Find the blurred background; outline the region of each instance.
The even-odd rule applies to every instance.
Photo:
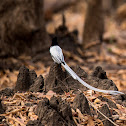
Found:
[[[58,42],[63,51],[66,61],[70,66],[74,66],[78,65],[88,73],[89,73],[97,66],[101,66],[106,72],[108,77],[114,81],[117,86],[119,90],[126,90],[126,0],[59,0],[5,0],[0,0],[0,65],[0,89],[3,89],[7,87],[14,87],[17,80],[17,76],[19,68],[23,65],[36,72],[38,76],[41,74],[45,77],[48,74],[50,66],[53,62],[49,53],[49,48],[51,44],[51,40],[54,36],[58,36]]]

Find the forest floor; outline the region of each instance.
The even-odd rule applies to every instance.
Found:
[[[99,115],[98,109],[100,109],[102,113],[106,114],[106,112],[102,111],[106,104],[109,110],[112,120],[113,125],[117,125],[122,126],[126,125],[126,96],[118,96],[114,97],[110,95],[106,94],[97,93],[90,90],[84,91],[79,91],[84,94],[89,101],[89,103],[91,114],[87,113],[87,114],[83,113],[79,108],[74,109],[73,105],[75,101],[77,94],[73,90],[69,90],[69,92],[64,92],[64,94],[58,94],[51,90],[45,93],[41,92],[34,93],[28,92],[20,93],[18,92],[13,95],[9,96],[5,96],[0,94],[2,102],[6,111],[1,115],[0,122],[4,123],[0,125],[0,126],[9,124],[10,125],[18,125],[25,126],[29,120],[34,120],[38,119],[37,114],[33,111],[37,108],[37,104],[46,97],[50,100],[52,96],[59,97],[66,101],[70,104],[73,118],[75,125],[95,125],[102,126],[104,122],[106,124],[110,123],[108,118],[104,118]],[[103,70],[105,70],[108,79],[112,80],[115,84],[117,86],[118,90],[124,92],[126,95],[126,34],[126,29],[125,24],[119,25],[115,22],[114,17],[106,16],[105,21],[105,27],[104,40],[102,44],[97,45],[97,41],[94,41],[94,45],[88,45],[84,50],[77,48],[74,54],[72,50],[66,49],[62,47],[65,59],[69,66],[80,66],[86,73],[90,75],[94,70],[97,66],[101,66]],[[44,79],[49,75],[50,67],[53,62],[48,51],[43,54],[39,54],[34,57],[22,55],[17,58],[11,57],[4,59],[6,64],[4,69],[0,70],[0,89],[11,88],[11,89],[15,87],[17,81],[17,77],[19,72],[19,68],[24,64],[29,70],[33,70],[36,72],[37,76],[42,75]],[[68,9],[64,10],[64,14],[66,19],[66,26],[68,29],[68,33],[70,33],[74,30],[77,29],[79,32],[76,43],[82,44],[82,37],[84,20],[85,16],[84,11],[85,13],[85,4],[80,3],[75,6]],[[54,34],[56,28],[62,25],[62,17],[61,12],[52,15],[52,20],[47,22],[46,25],[47,32],[50,34]],[[64,116],[64,121],[69,122]],[[57,107],[61,109],[61,107],[58,103]],[[59,111],[51,108],[53,112],[54,110],[58,112]],[[43,110],[44,113],[47,110]],[[49,104],[51,105],[51,101]],[[106,120],[109,122],[105,122]]]

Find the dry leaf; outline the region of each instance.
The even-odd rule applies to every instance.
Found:
[[[97,98],[97,99],[94,100],[94,103],[97,104],[101,103],[102,101],[101,100]]]

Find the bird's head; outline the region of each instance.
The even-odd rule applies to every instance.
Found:
[[[53,46],[58,45],[57,38],[58,37],[54,37],[52,40],[52,45],[50,46]]]

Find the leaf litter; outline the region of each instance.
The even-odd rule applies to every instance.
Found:
[[[68,92],[63,95],[59,95],[54,92],[50,90],[47,94],[37,92],[37,93],[26,92],[24,93],[15,93],[14,96],[7,97],[5,96],[1,96],[2,102],[2,103],[6,108],[6,109],[5,113],[1,114],[0,115],[1,116],[5,116],[6,122],[10,125],[18,125],[25,126],[29,120],[36,120],[39,118],[38,117],[34,112],[38,103],[46,97],[50,100],[50,98],[54,95],[57,97],[61,96],[60,97],[68,102],[72,106],[74,98],[76,97],[76,93],[75,95],[72,90]],[[107,31],[108,37],[107,39],[111,40],[112,36],[115,36],[115,40],[116,39],[120,40],[116,43],[112,44],[113,41],[108,41],[110,42],[109,44],[105,44],[101,54],[100,55],[95,52],[91,52],[88,50],[84,51],[80,50],[78,50],[80,56],[74,54],[70,52],[64,50],[64,53],[66,57],[72,58],[72,61],[67,64],[71,65],[80,64],[81,67],[86,71],[91,72],[90,63],[96,64],[99,62],[101,63],[106,62],[113,65],[113,64],[118,65],[126,66],[126,52],[124,47],[124,49],[120,46],[125,44],[120,36],[119,32],[114,21],[106,21],[109,23]],[[91,109],[91,111],[95,111],[100,108],[103,104],[107,104],[109,106],[107,102],[99,100],[97,96],[103,96],[109,99],[117,105],[117,109],[115,108],[108,108],[112,111],[110,112],[115,111],[115,114],[112,114],[112,117],[115,123],[120,126],[126,125],[126,107],[115,102],[115,100],[112,96],[99,93],[95,94],[95,92],[94,92],[90,90],[83,92],[91,103],[96,107]],[[72,115],[74,120],[76,124],[77,125],[81,126],[82,125],[92,126],[94,125],[103,126],[103,124],[102,120],[98,119],[97,116],[97,112],[95,112],[95,114],[91,116],[90,115],[82,114],[80,110],[76,108],[76,110],[72,109]],[[107,69],[107,75],[110,79],[114,81],[117,86],[119,90],[125,91],[126,87],[126,68],[124,69]],[[30,62],[31,58],[23,55],[19,57],[19,61],[13,58],[13,62],[19,63],[18,62],[22,61],[24,65],[26,65],[28,68],[36,71],[37,75],[41,75],[46,76],[49,71],[49,67],[47,67],[41,62],[34,63]],[[14,87],[17,80],[18,70],[11,71],[9,70],[0,70],[0,88],[2,89],[6,87]],[[67,11],[69,12],[65,11],[66,17],[69,17],[71,19],[67,21],[67,26],[70,27],[70,30],[74,28],[74,27],[78,27],[78,28],[80,32],[79,37],[79,41],[83,40],[81,39],[82,34],[82,26],[84,19],[84,15],[80,14],[81,15],[76,14],[74,15],[70,13],[70,10]],[[54,20],[53,23],[47,25],[47,30],[53,32],[54,23],[55,25],[60,24],[60,15],[62,14],[56,14],[53,16]],[[125,25],[124,26],[125,22],[121,25],[121,28],[126,26]],[[33,99],[29,99],[29,98],[32,94]],[[98,42],[93,42],[94,46]],[[83,60],[83,57],[87,57],[87,59]],[[93,45],[88,45],[88,49],[89,48]],[[77,25],[77,26],[74,24],[80,24],[79,26]],[[77,22],[74,23],[73,20]],[[57,27],[59,26],[54,26]]]

